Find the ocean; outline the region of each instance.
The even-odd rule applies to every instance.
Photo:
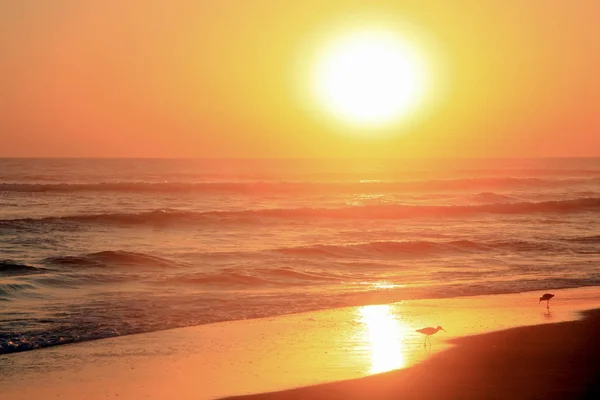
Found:
[[[395,302],[404,300],[537,291],[600,285],[600,158],[560,159],[429,159],[397,160],[358,159],[220,160],[169,159],[0,159],[0,354],[80,341],[231,320],[238,320],[344,306]]]

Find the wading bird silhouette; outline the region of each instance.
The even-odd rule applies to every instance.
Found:
[[[426,347],[427,343],[428,340],[431,346],[430,337],[430,336],[436,333],[440,330],[446,331],[440,326],[436,327],[438,328],[429,327],[423,328],[415,331],[425,335],[424,347]]]
[[[549,303],[550,299],[554,297],[556,295],[549,293],[545,293],[544,295],[539,298],[539,300],[538,304],[542,302],[540,301],[546,301],[547,303],[547,307],[545,308],[549,309]]]

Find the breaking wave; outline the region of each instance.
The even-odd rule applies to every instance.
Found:
[[[229,211],[217,211],[201,212],[170,210],[159,210],[135,213],[112,213],[49,217],[37,219],[24,219],[0,220],[0,227],[18,227],[23,225],[51,223],[110,224],[124,224],[128,225],[141,224],[166,225],[172,223],[256,223],[266,220],[331,219],[399,219],[423,217],[460,217],[481,214],[512,214],[557,213],[600,212],[600,197],[587,197],[570,200],[535,202],[501,203],[478,205],[423,206],[417,205],[380,205],[352,206],[337,208],[302,208]]]

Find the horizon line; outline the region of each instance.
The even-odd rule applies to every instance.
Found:
[[[594,156],[491,156],[434,156],[430,157],[420,156],[401,156],[397,157],[383,156],[359,156],[337,157],[131,157],[109,156],[93,156],[89,157],[73,156],[0,156],[0,160],[30,160],[34,159],[63,160],[206,160],[210,161],[225,160],[352,160],[356,159],[385,160],[431,160],[442,159],[447,160],[458,159],[487,160],[512,160],[535,159],[541,160],[546,159],[600,159],[600,155]]]

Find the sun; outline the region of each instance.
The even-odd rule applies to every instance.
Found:
[[[415,47],[395,32],[386,30],[374,30],[370,29],[342,35],[324,46],[315,63],[312,79],[313,93],[321,107],[343,122],[357,126],[373,127],[391,124],[404,118],[418,107],[424,96],[426,87],[426,66]]]

